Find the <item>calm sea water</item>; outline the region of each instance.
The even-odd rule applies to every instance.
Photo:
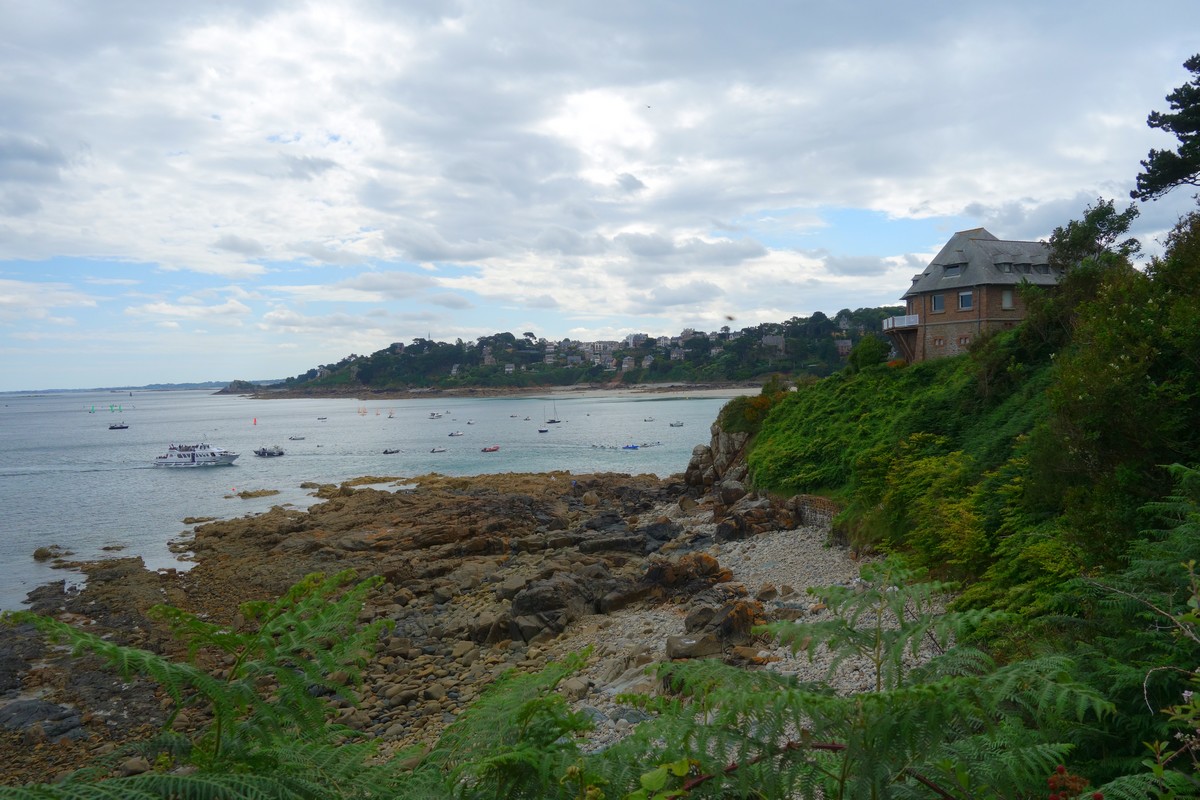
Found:
[[[709,427],[728,398],[653,395],[558,398],[542,397],[368,401],[341,399],[253,400],[198,391],[132,392],[0,394],[0,609],[19,609],[28,591],[43,583],[77,577],[34,561],[31,554],[40,546],[59,545],[81,560],[138,554],[151,569],[187,567],[168,550],[168,543],[188,531],[184,517],[228,518],[259,513],[281,503],[305,507],[313,501],[301,482],[333,483],[364,475],[407,477],[433,472],[455,475],[545,471],[647,473],[663,476],[684,471],[694,445],[709,442]],[[154,468],[151,461],[173,442],[193,443],[203,441],[241,453],[235,466],[197,469]],[[276,489],[280,495],[246,500],[230,496],[237,490]],[[283,458],[258,458],[252,450],[277,443],[285,449]],[[109,430],[114,422],[125,422],[129,429]],[[544,419],[556,416],[563,422],[545,426]],[[500,445],[498,452],[480,452],[489,445]]]

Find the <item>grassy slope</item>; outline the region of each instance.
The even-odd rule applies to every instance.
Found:
[[[780,494],[819,493],[839,499],[847,508],[837,525],[855,546],[907,552],[919,564],[947,576],[981,584],[974,593],[1006,607],[1005,594],[1021,585],[1015,605],[1029,606],[1029,581],[1039,585],[1060,572],[1054,565],[1067,555],[1056,550],[1050,563],[989,574],[1002,548],[1011,550],[1010,537],[1023,538],[1043,529],[1048,521],[1026,511],[1023,488],[1028,478],[1024,455],[1026,435],[1047,415],[1046,387],[1050,381],[1050,367],[1035,370],[986,399],[982,397],[973,363],[965,356],[902,367],[876,366],[855,374],[842,373],[788,394],[766,415],[749,454],[750,471],[757,487]]]

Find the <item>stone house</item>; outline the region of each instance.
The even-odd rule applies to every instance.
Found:
[[[982,227],[955,233],[922,273],[913,277],[912,284],[902,298],[906,304],[906,315],[883,320],[883,330],[900,356],[911,363],[963,353],[982,332],[1012,327],[1024,318],[1026,310],[1017,288],[1023,283],[1044,286],[1057,285],[1060,275],[1048,264],[1049,246],[1043,242],[1000,240]]]
[[[780,353],[783,353],[785,349],[785,339],[783,335],[779,334],[762,335],[761,343],[764,348],[773,348]]]

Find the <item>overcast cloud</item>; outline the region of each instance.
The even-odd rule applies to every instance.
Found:
[[[1193,1],[844,2],[328,2],[98,3],[39,0],[0,7],[0,377],[0,390],[282,377],[419,336],[451,341],[504,331],[586,340],[748,325],[849,308],[895,304],[916,273],[954,231],[983,225],[1002,239],[1041,239],[1102,197],[1124,206],[1146,151],[1176,143],[1144,122],[1188,76],[1181,62],[1199,50],[1200,6]],[[1149,253],[1193,199],[1181,191],[1144,208],[1136,230]]]

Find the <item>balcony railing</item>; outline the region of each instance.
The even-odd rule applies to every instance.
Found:
[[[919,315],[905,315],[892,317],[883,320],[882,327],[883,331],[887,331],[899,328],[915,327],[919,325]]]

